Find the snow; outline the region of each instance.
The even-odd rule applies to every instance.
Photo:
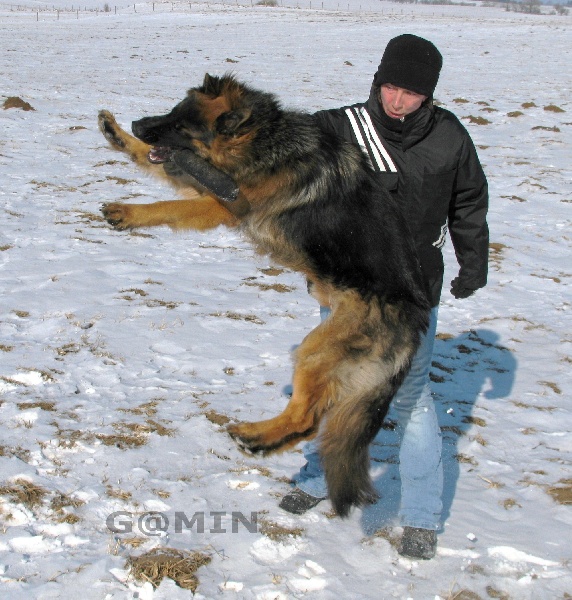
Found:
[[[0,579],[4,598],[183,599],[192,595],[166,578],[158,588],[132,580],[125,559],[156,547],[204,551],[213,559],[199,570],[196,598],[287,599],[473,598],[556,599],[572,594],[570,507],[548,491],[570,486],[572,453],[569,393],[572,355],[570,307],[571,103],[569,16],[522,15],[487,6],[436,6],[355,0],[340,3],[292,2],[268,9],[246,3],[110,3],[118,12],[53,12],[32,1],[0,5],[1,101],[17,95],[36,110],[0,109],[2,228],[0,234],[0,422]],[[168,230],[116,233],[98,215],[104,201],[155,201],[171,194],[110,149],[96,127],[97,110],[107,108],[126,126],[134,119],[166,111],[207,73],[231,72],[259,88],[277,93],[285,105],[310,111],[365,100],[385,42],[403,31],[433,39],[446,57],[436,97],[463,120],[475,141],[490,182],[491,269],[489,286],[463,302],[443,294],[433,368],[433,388],[443,433],[446,477],[444,525],[436,559],[424,563],[402,559],[390,543],[400,532],[396,517],[399,498],[396,437],[384,428],[371,448],[373,477],[383,498],[374,506],[354,511],[347,521],[332,517],[328,501],[298,518],[276,507],[304,459],[299,451],[257,460],[243,456],[224,431],[224,420],[256,420],[276,415],[288,402],[283,392],[291,375],[290,351],[319,320],[318,309],[298,274],[274,269],[234,231],[174,234]],[[28,485],[45,491],[36,504],[23,503],[12,490]],[[261,532],[264,519],[290,532],[275,540]],[[447,282],[455,275],[455,260],[449,243]],[[93,0],[81,6],[103,9]]]

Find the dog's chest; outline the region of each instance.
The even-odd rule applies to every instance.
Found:
[[[242,222],[242,230],[249,239],[259,254],[268,256],[281,265],[289,267],[295,270],[299,270],[300,260],[300,252],[286,235],[283,229],[280,228],[275,217],[259,215],[260,214],[251,214]]]

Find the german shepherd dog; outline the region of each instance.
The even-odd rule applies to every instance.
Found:
[[[395,202],[380,187],[362,150],[320,127],[313,115],[283,109],[274,95],[253,89],[230,75],[218,77],[206,75],[202,85],[189,90],[186,97],[165,116],[147,117],[132,123],[133,137],[120,128],[109,111],[99,113],[100,129],[113,147],[126,153],[139,165],[168,180],[185,198],[147,204],[106,204],[102,210],[109,223],[119,229],[166,225],[172,228],[206,230],[222,225],[240,228],[258,252],[307,277],[311,294],[333,312],[308,334],[294,353],[293,394],[285,410],[273,419],[233,424],[227,429],[243,450],[264,455],[290,448],[319,434],[319,449],[332,505],[339,516],[346,517],[352,507],[374,502],[377,497],[369,475],[369,445],[379,431],[391,400],[404,378],[427,325],[430,308],[410,232]],[[229,204],[189,186],[190,179],[169,168],[170,152],[188,148],[233,179],[249,206],[239,217]]]

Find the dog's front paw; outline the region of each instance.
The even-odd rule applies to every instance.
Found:
[[[112,113],[106,110],[101,110],[98,115],[98,124],[101,131],[105,138],[114,146],[118,148],[125,148],[125,142],[121,136],[121,129],[117,123]]]
[[[232,438],[237,444],[242,451],[250,455],[254,455],[260,453],[263,449],[260,444],[258,436],[252,436],[247,431],[249,424],[247,423],[230,424],[227,428],[227,431]]]
[[[129,204],[115,203],[109,203],[102,206],[101,211],[104,217],[110,225],[119,230],[125,230],[137,227],[137,223],[135,222],[132,209]]]

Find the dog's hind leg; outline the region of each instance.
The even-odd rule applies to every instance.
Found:
[[[346,516],[351,508],[371,502],[377,497],[369,475],[369,445],[377,433],[387,412],[391,400],[406,374],[418,345],[419,333],[397,306],[381,305],[376,299],[367,302],[355,294],[346,293],[343,298],[333,301],[333,314],[308,335],[297,350],[292,399],[282,414],[272,419],[255,423],[243,423],[231,426],[229,430],[243,448],[252,452],[266,453],[286,449],[299,441],[316,435],[322,416],[326,422],[320,428],[320,452],[328,486],[329,496],[336,511],[340,516]]]
[[[265,454],[288,449],[303,439],[310,439],[317,434],[321,418],[338,397],[340,384],[339,368],[343,361],[348,350],[348,339],[352,338],[357,345],[369,344],[369,340],[354,328],[367,308],[355,292],[340,292],[343,300],[336,302],[331,315],[307,335],[294,353],[293,393],[291,399],[284,411],[279,415],[271,419],[249,423],[245,422],[230,426],[228,430],[231,436],[236,439],[242,448],[251,452]],[[351,304],[357,312],[355,319],[351,319],[345,304]]]
[[[293,379],[293,395],[285,410],[273,419],[251,423],[240,423],[229,427],[229,432],[246,451],[265,454],[286,449],[303,440],[316,436],[321,418],[331,406],[340,401],[345,389],[344,380],[351,371],[357,355],[371,351],[373,341],[369,335],[362,330],[370,307],[354,292],[341,292],[342,299],[334,303],[332,315],[309,333],[295,352],[295,365]]]
[[[276,451],[286,450],[302,440],[314,437],[318,430],[319,422],[329,403],[328,398],[333,392],[336,365],[339,361],[328,334],[329,327],[323,322],[307,336],[295,352],[295,367],[293,377],[293,394],[285,410],[279,415],[271,419],[250,423],[244,422],[229,426],[228,430],[231,436],[236,439],[241,447],[249,452],[266,454]]]

